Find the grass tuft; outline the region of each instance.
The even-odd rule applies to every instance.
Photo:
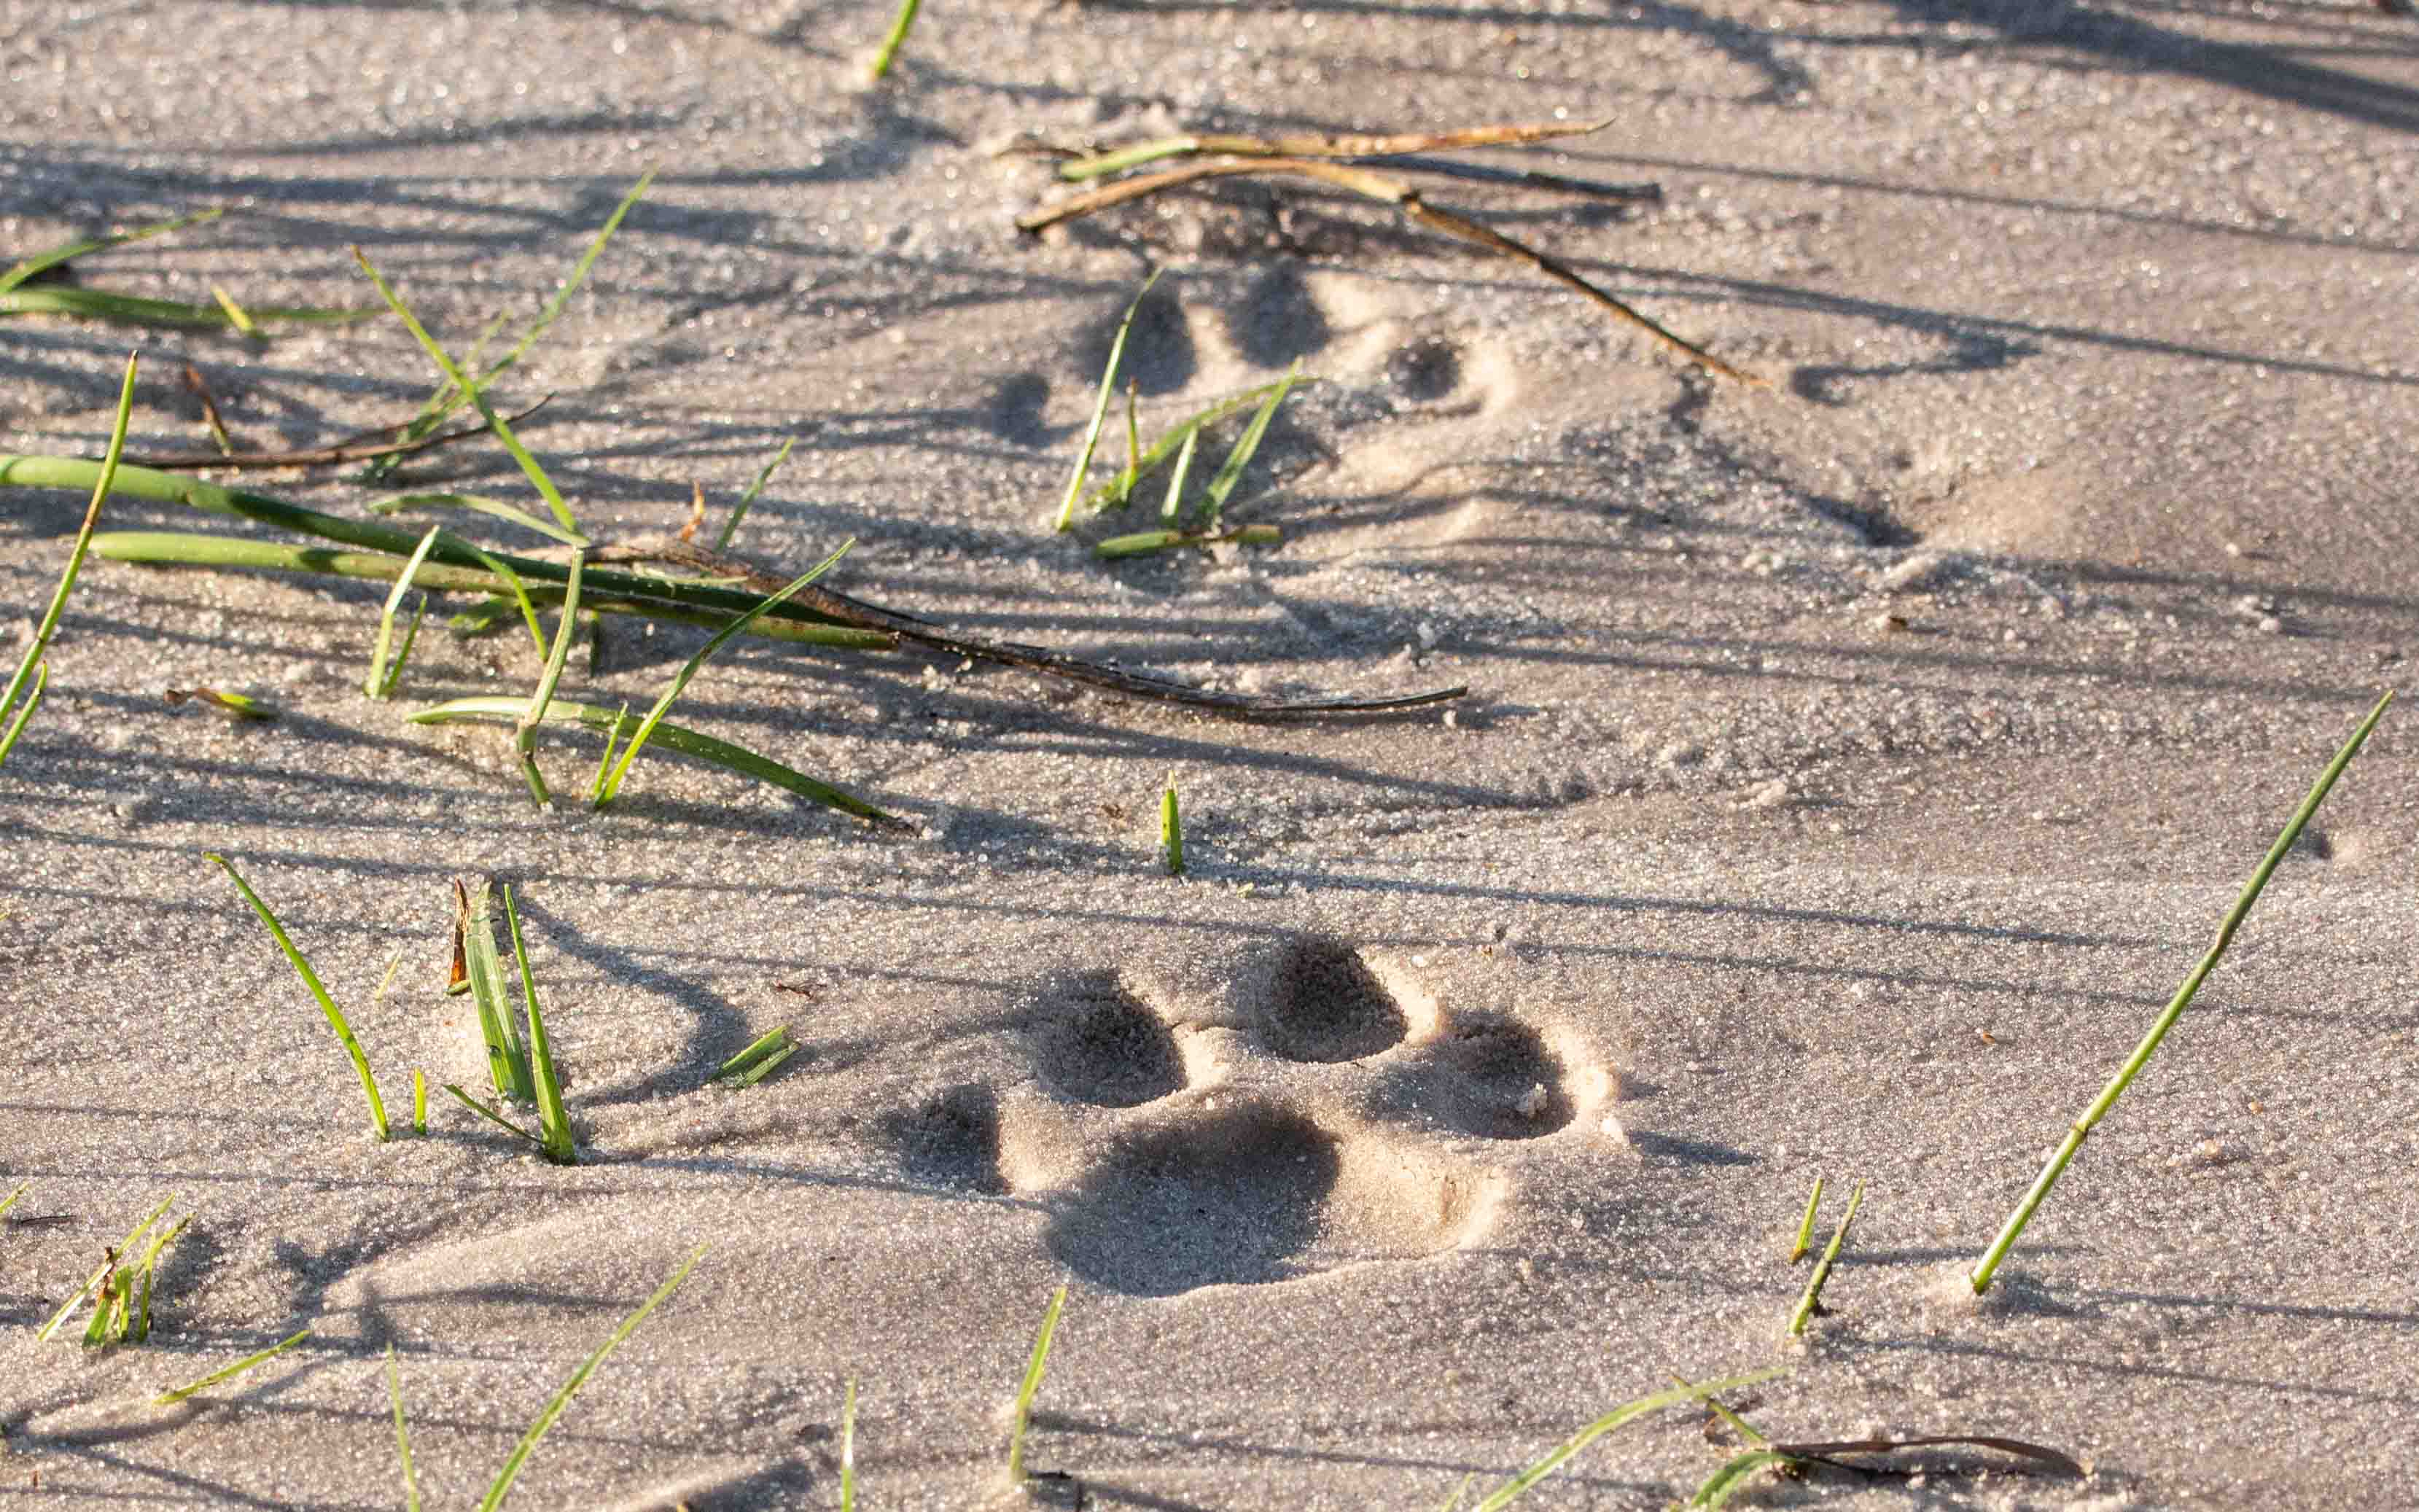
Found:
[[[388,1121],[377,1088],[362,1047],[342,1012],[302,954],[295,947],[274,914],[228,861],[214,853],[206,853],[206,858],[222,868],[255,913],[317,1001],[354,1065],[370,1110],[374,1136],[382,1142],[389,1137]]]
[[[0,739],[0,764],[4,764],[27,720],[41,701],[47,686],[47,650],[88,550],[102,503],[112,490],[130,422],[139,356],[130,351],[110,437],[91,499],[66,567],[50,604],[5,692],[0,692],[0,718],[16,711]],[[30,679],[33,688],[21,709],[18,703]]]
[[[81,1286],[36,1333],[36,1342],[47,1342],[87,1298],[119,1273],[118,1257],[128,1251],[146,1235],[177,1199],[173,1194],[146,1215],[117,1244],[106,1248],[104,1260]],[[116,1294],[105,1293],[99,1308],[104,1316],[116,1303]]]
[[[1864,1184],[1860,1180],[1852,1190],[1851,1199],[1829,1242],[1810,1274],[1806,1288],[1788,1323],[1787,1333],[1790,1337],[1802,1336],[1808,1322],[1820,1309],[1820,1295],[1831,1273],[1847,1234],[1860,1206]],[[1809,1222],[1813,1211],[1810,1206]]]
[[[2146,1065],[2225,953],[2277,866],[2295,844],[2344,770],[2358,753],[2393,701],[2393,691],[2383,694],[2318,779],[2222,921],[2214,940],[2112,1080],[2076,1120],[1967,1277],[1975,1295],[1982,1294],[2013,1244],[2092,1130],[2112,1108]]]
[[[1102,429],[1130,330],[1142,302],[1162,275],[1155,270],[1125,310],[1113,338],[1091,418],[1087,427],[1054,528],[1062,532],[1070,529]],[[1129,491],[1138,475],[1132,464],[1120,478]]]

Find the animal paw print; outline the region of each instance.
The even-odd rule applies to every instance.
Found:
[[[1441,1004],[1406,963],[1370,957],[1332,934],[1296,934],[1270,943],[1233,974],[1223,1004],[1191,1003],[1183,993],[1105,967],[1042,982],[1019,1024],[1036,1088],[1003,1099],[974,1086],[941,1092],[902,1124],[909,1173],[1017,1195],[1048,1211],[1042,1239],[1058,1261],[1092,1283],[1131,1295],[1170,1296],[1206,1286],[1282,1283],[1355,1263],[1410,1260],[1473,1243],[1488,1230],[1526,1156],[1595,1126],[1591,1115],[1612,1095],[1613,1077],[1574,1036],[1533,1026],[1510,1012]]]

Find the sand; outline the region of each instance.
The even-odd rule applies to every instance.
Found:
[[[1286,727],[1206,718],[959,661],[736,647],[690,688],[686,720],[854,787],[913,825],[886,835],[688,762],[643,758],[615,810],[532,810],[498,729],[405,727],[402,710],[532,682],[527,638],[424,636],[393,705],[360,697],[377,586],[93,563],[65,617],[47,702],[0,778],[0,1186],[30,1189],[0,1232],[0,1481],[12,1506],[398,1505],[382,1359],[396,1351],[428,1505],[469,1505],[560,1380],[689,1254],[699,1267],[577,1399],[514,1493],[517,1507],[836,1507],[840,1398],[855,1379],[864,1505],[968,1507],[998,1493],[1009,1399],[1053,1288],[1070,1289],[1027,1451],[1060,1503],[1173,1509],[1438,1507],[1467,1476],[1491,1487],[1612,1406],[1688,1378],[1789,1367],[1734,1400],[1774,1437],[1996,1433],[2072,1454],[2086,1479],[1949,1450],[1912,1478],[1763,1484],[1748,1504],[2342,1507],[2406,1499],[2419,1342],[2407,1250],[2415,1214],[2411,711],[2390,715],[2159,1059],[2088,1147],[1981,1306],[1955,1281],[2182,976],[2306,784],[2417,641],[2419,33],[2365,4],[932,5],[890,85],[854,82],[885,5],[0,5],[0,234],[16,250],[215,203],[223,223],[81,264],[82,283],[185,299],[360,303],[359,242],[453,344],[539,303],[645,165],[664,173],[507,396],[555,398],[526,434],[599,536],[676,527],[701,484],[716,519],[785,437],[800,438],[736,545],[794,572],[855,536],[836,587],[961,626],[1233,691],[1472,692],[1450,712]],[[1664,192],[1631,207],[1459,182],[1431,196],[1545,248],[1771,386],[1711,381],[1537,277],[1310,186],[1229,185],[1021,240],[1045,169],[991,153],[1019,133],[1103,142],[1172,130],[1395,130],[1561,116],[1613,126],[1516,161]],[[97,452],[128,345],[145,353],[133,450],[202,441],[178,362],[198,363],[246,445],[310,446],[409,411],[433,375],[392,323],[251,343],[11,319],[0,353],[10,450]],[[1106,563],[1048,527],[1118,311],[1159,267],[1132,347],[1146,429],[1300,363],[1321,378],[1287,404],[1234,517],[1283,528],[1283,547]],[[376,1145],[332,1036],[205,849],[235,858],[347,1006],[388,1097],[483,1072],[468,1003],[442,995],[455,877],[514,883],[584,1153],[555,1169],[440,1097],[428,1136]],[[138,1215],[172,1194],[194,1220],[164,1259],[152,1344],[94,1353],[31,1335]],[[1660,1507],[1732,1452],[1680,1410],[1609,1435],[1528,1499],[1541,1508]],[[85,501],[16,490],[0,502],[0,589],[13,636],[48,598]],[[1859,1223],[1804,1343],[1780,1336],[1805,1274],[1784,1253],[1813,1179],[1868,1183]],[[643,707],[704,632],[620,626],[565,696]],[[415,483],[532,500],[487,446],[416,463]],[[182,1410],[145,1399],[307,1326],[305,1346]],[[784,1022],[805,1048],[759,1088],[709,1086],[720,1059]],[[244,727],[161,694],[201,683],[262,698],[283,717]],[[340,512],[376,495],[324,472],[253,483]],[[1156,796],[1182,789],[1190,874],[1158,868]],[[237,528],[129,501],[109,527]],[[576,789],[595,748],[565,734],[543,759]]]

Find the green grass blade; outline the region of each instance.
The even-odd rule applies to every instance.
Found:
[[[1817,1311],[1821,1293],[1832,1272],[1845,1238],[1860,1206],[1864,1184],[1860,1180],[1852,1190],[1851,1199],[1824,1253],[1810,1275],[1808,1284],[1789,1321],[1787,1332],[1790,1337],[1801,1336],[1808,1322]]]
[[[138,1343],[147,1341],[151,1320],[151,1305],[156,1270],[159,1258],[165,1247],[183,1232],[192,1221],[191,1213],[153,1239],[137,1269],[141,1279],[139,1299],[125,1333],[128,1341]]]
[[[414,1068],[412,1074],[413,1099],[413,1127],[416,1134],[425,1136],[427,1132],[426,1112],[426,1085],[422,1069]]]
[[[456,1084],[447,1083],[442,1087],[471,1111],[516,1136],[534,1144],[544,1144],[540,1135],[525,1129],[506,1119],[499,1112],[474,1100]]]
[[[6,729],[5,733],[0,733],[0,764],[4,764],[23,729],[44,699],[47,687],[48,664],[46,657],[35,665],[33,686]],[[0,704],[0,710],[5,710],[6,704]]]
[[[1172,531],[1179,527],[1181,522],[1183,490],[1196,452],[1200,430],[1198,426],[1186,430],[1172,471],[1162,509],[1163,523]],[[1140,467],[1138,462],[1134,471],[1139,474]]]
[[[785,440],[777,454],[760,471],[734,506],[718,535],[715,549],[719,552],[727,549],[737,530],[756,499],[774,474],[790,455],[797,440],[794,436]]]
[[[1465,1473],[1441,1512],[1457,1512],[1471,1482],[1474,1478],[1473,1474]]]
[[[1686,1388],[1678,1388],[1633,1400],[1599,1418],[1477,1504],[1476,1512],[1497,1512],[1543,1480],[1599,1437],[1638,1417],[1673,1406],[1705,1399],[1713,1393],[1751,1385],[1785,1373],[1785,1367],[1774,1367],[1763,1371]]]
[[[846,1385],[840,1431],[840,1512],[855,1512],[855,1436],[856,1396],[856,1383],[852,1376]]]
[[[796,1050],[789,1026],[782,1025],[762,1036],[718,1067],[712,1080],[731,1080],[740,1086],[753,1085]]]
[[[64,315],[150,328],[231,328],[234,323],[227,311],[218,305],[169,301],[73,286],[46,285],[0,292],[0,316],[47,314]],[[366,310],[309,306],[260,306],[248,311],[253,319],[300,324],[342,324],[361,321],[374,313]]]
[[[8,1210],[23,1196],[29,1188],[29,1183],[21,1183],[4,1199],[0,1199],[0,1218],[4,1218]]]
[[[654,744],[782,788],[807,799],[873,823],[896,826],[900,820],[851,794],[742,748],[667,720],[658,722],[651,735]],[[525,701],[508,696],[475,696],[452,701],[408,716],[408,722],[439,724],[463,719],[515,721],[525,708]],[[557,699],[546,714],[549,722],[578,722],[600,733],[616,732],[624,740],[634,738],[641,722],[626,713]]]
[[[387,1376],[404,1487],[407,1494],[407,1512],[421,1512],[421,1506],[393,1346],[390,1343],[386,1351]]]
[[[451,380],[465,393],[547,504],[563,531],[578,534],[578,525],[554,483],[486,398],[484,384],[474,386],[450,356],[419,321],[357,247],[352,248],[356,260],[388,305]]]
[[[110,438],[87,508],[66,567],[46,611],[5,691],[0,693],[0,716],[14,710],[29,678],[41,669],[35,702],[46,682],[45,655],[89,548],[103,501],[112,490],[131,418],[133,393],[139,363],[138,354],[129,353]],[[18,716],[0,744],[0,761],[5,761],[32,709],[30,702],[24,714]]]
[[[1298,359],[1256,410],[1205,492],[1206,529],[1214,532],[1220,526],[1224,505],[1236,486],[1242,471],[1260,444],[1279,405],[1300,378]]]
[[[516,745],[524,776],[535,803],[543,810],[551,799],[535,759],[536,733],[553,696],[578,628],[578,614],[584,552],[575,550],[554,640],[537,687],[516,728]],[[508,919],[512,914],[509,888],[505,889]]]
[[[230,1365],[182,1387],[164,1392],[152,1400],[155,1406],[173,1405],[214,1385],[222,1383],[252,1369],[297,1345],[311,1335],[312,1330],[306,1328],[296,1333],[276,1345],[256,1352]]]
[[[178,230],[215,220],[223,214],[223,208],[211,208],[124,232],[68,242],[24,258],[0,273],[0,293],[8,292],[46,270],[95,252],[170,234]]]
[[[1685,1504],[1691,1508],[1720,1508],[1762,1470],[1780,1468],[1795,1462],[1791,1456],[1771,1449],[1756,1449],[1741,1453],[1728,1461],[1703,1483]]]
[[[1102,428],[1131,326],[1142,302],[1161,276],[1155,270],[1125,311],[1112,341],[1093,413],[1087,426],[1055,527],[1059,532],[1070,529]],[[1125,486],[1132,487],[1132,479],[1127,478]]]
[[[397,681],[412,638],[416,636],[418,621],[415,617],[411,636],[407,636],[404,656],[388,660],[394,620],[404,597],[439,533],[439,527],[430,526],[394,580],[394,584],[385,603],[363,690],[366,697],[377,701],[388,697]],[[425,596],[422,607],[424,614]]]
[[[1169,875],[1181,876],[1185,870],[1185,864],[1177,784],[1171,775],[1163,793],[1161,805],[1161,844],[1163,860]]]
[[[494,1088],[500,1097],[519,1102],[532,1102],[534,1091],[527,1049],[506,1006],[501,960],[495,944],[490,909],[491,887],[484,878],[465,897],[463,915],[464,964],[487,1054]]]
[[[1825,1179],[1819,1176],[1815,1180],[1801,1218],[1801,1223],[1786,1262],[1793,1265],[1805,1256],[1810,1245],[1813,1228],[1825,1185]]]
[[[592,808],[597,803],[605,782],[612,768],[614,753],[623,729],[635,727],[629,724],[625,702],[606,729],[606,745],[592,780],[589,797]]]
[[[584,536],[488,496],[440,492],[409,492],[368,504],[367,513],[383,517],[412,509],[446,508],[478,513],[510,523],[575,548],[584,548],[593,544]]]
[[[511,887],[507,884],[501,887],[506,921],[524,994],[531,1060],[540,1118],[541,1151],[549,1162],[561,1165],[576,1164],[577,1154],[572,1129],[562,1097],[560,1079],[545,1026]]]
[[[273,913],[227,860],[215,854],[206,853],[206,857],[223,869],[260,919],[317,1001],[353,1063],[370,1110],[375,1136],[382,1142],[389,1137],[388,1122],[380,1097],[364,1054],[348,1023],[302,954],[294,946]]]
[[[561,316],[631,209],[647,194],[657,171],[649,167],[625,194],[596,233],[573,270],[513,347],[482,377],[482,389],[517,363]]]
[[[628,743],[593,806],[599,810],[612,803],[632,762],[646,744],[665,714],[707,659],[717,650],[771,609],[817,579],[840,561],[855,543],[853,537],[823,562],[716,632],[674,676]]]
[[[520,612],[542,661],[548,656],[548,643],[540,625],[536,607],[520,576],[513,566],[501,558],[467,542],[457,542],[460,546],[504,583]]]
[[[2386,691],[2318,779],[2222,921],[2214,940],[2124,1064],[2082,1116],[2071,1125],[2068,1134],[1968,1276],[1976,1295],[1985,1291],[2001,1262],[2095,1125],[2107,1114],[2149,1059],[2222,957],[2269,880],[2392,703],[2395,693]]]
[[[1125,558],[1187,547],[1205,548],[1224,543],[1269,546],[1282,545],[1283,532],[1273,525],[1247,525],[1210,535],[1180,530],[1158,530],[1105,538],[1095,544],[1095,554],[1103,560]]]
[[[553,1425],[593,1371],[662,1303],[674,1292],[705,1252],[701,1247],[678,1268],[669,1280],[578,1367],[569,1380],[540,1413],[501,1468],[480,1505],[479,1512],[493,1512],[504,1500],[532,1451]]]
[[[869,82],[878,82],[885,78],[916,21],[920,6],[920,0],[902,0],[888,34],[868,64],[867,76]]]
[[[104,1260],[85,1282],[36,1333],[36,1342],[46,1342],[116,1267],[114,1258]],[[141,1220],[111,1251],[113,1256],[127,1251],[165,1213],[177,1197],[172,1194]]]
[[[1014,1402],[1007,1472],[1008,1482],[1012,1489],[1025,1486],[1024,1443],[1029,1420],[1031,1404],[1040,1385],[1054,1336],[1069,1288],[1063,1284],[1054,1293],[1038,1335],[1026,1371]]]

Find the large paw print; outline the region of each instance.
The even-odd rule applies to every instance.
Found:
[[[1186,1003],[1180,995],[1108,968],[1052,979],[1038,987],[1019,1026],[1039,1091],[996,1102],[976,1087],[954,1088],[901,1121],[902,1151],[918,1173],[1037,1200],[1050,1211],[1043,1240],[1058,1260],[1090,1282],[1129,1294],[1163,1297],[1211,1285],[1282,1282],[1360,1262],[1412,1259],[1470,1244],[1486,1232],[1516,1177],[1518,1147],[1483,1144],[1581,1134],[1614,1080],[1574,1036],[1538,1029],[1507,1011],[1440,1004],[1406,964],[1371,959],[1333,935],[1302,934],[1273,941],[1235,973],[1223,1004]]]

